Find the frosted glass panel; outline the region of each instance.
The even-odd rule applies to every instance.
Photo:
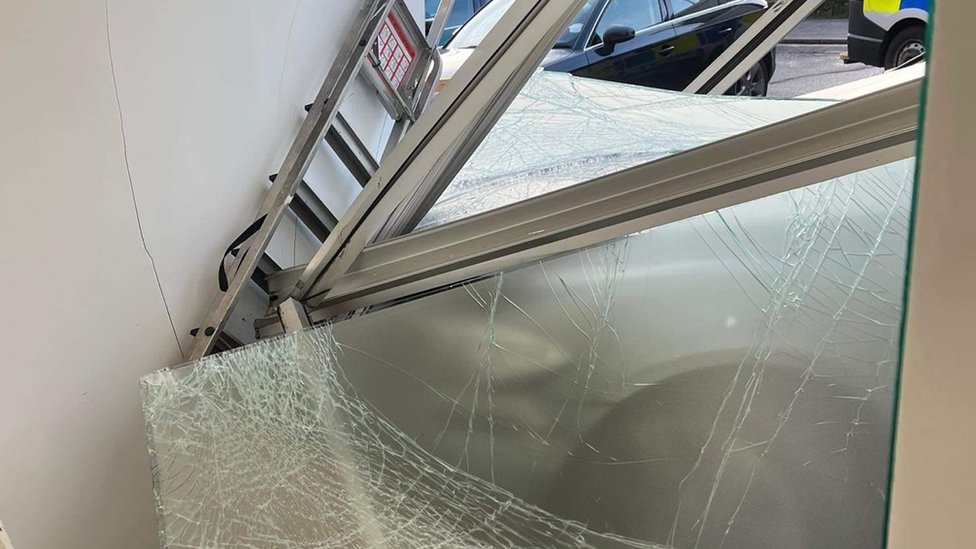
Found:
[[[144,398],[163,544],[179,548],[418,547],[653,547],[749,549],[882,547],[914,161],[903,161],[689,219],[512,270],[354,319],[254,345],[144,378]]]
[[[418,226],[423,229],[491,210],[716,141],[829,105],[835,101],[804,99],[777,100],[745,97],[692,95],[542,71],[533,75],[505,113]]]

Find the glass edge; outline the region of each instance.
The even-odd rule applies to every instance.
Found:
[[[905,267],[905,282],[903,286],[903,304],[902,319],[899,340],[899,352],[893,391],[892,427],[889,443],[889,471],[886,490],[887,496],[883,523],[882,548],[889,549],[897,445],[901,405],[901,397],[904,368],[908,312],[910,305],[910,294],[917,212],[920,191],[921,169],[924,160],[922,154],[926,124],[928,89],[931,71],[931,63],[927,62],[919,99],[919,120],[915,151],[916,158],[909,226]],[[930,61],[933,57],[933,41],[936,7],[937,2],[931,1],[929,5],[929,20],[926,26],[926,56]]]

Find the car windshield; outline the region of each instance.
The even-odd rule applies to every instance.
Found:
[[[460,49],[477,47],[483,40],[488,33],[514,2],[514,0],[494,0],[471,18],[463,27],[459,29],[449,44],[449,47]],[[586,19],[592,12],[598,0],[588,0],[553,46],[557,48],[567,48],[571,47],[583,29]]]
[[[460,49],[477,47],[509,8],[516,0],[494,0],[478,12],[463,26],[457,32],[447,46]]]

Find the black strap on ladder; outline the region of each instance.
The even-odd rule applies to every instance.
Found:
[[[240,246],[255,234],[261,227],[266,219],[267,215],[263,215],[257,219],[249,226],[230,244],[221,258],[218,270],[218,283],[221,292],[225,292],[229,289],[229,284],[225,266],[225,260],[228,255],[238,256],[240,250]],[[238,268],[246,255],[248,250],[245,250],[244,255],[240,257],[237,262]]]

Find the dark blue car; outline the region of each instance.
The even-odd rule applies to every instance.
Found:
[[[544,69],[600,79],[672,90],[682,90],[759,17],[767,7],[766,0],[588,0],[543,62]],[[457,31],[442,52],[444,62],[443,83],[448,80],[515,0],[494,0],[485,6]],[[730,92],[742,95],[764,96],[775,68],[775,58],[773,51],[745,75]]]

